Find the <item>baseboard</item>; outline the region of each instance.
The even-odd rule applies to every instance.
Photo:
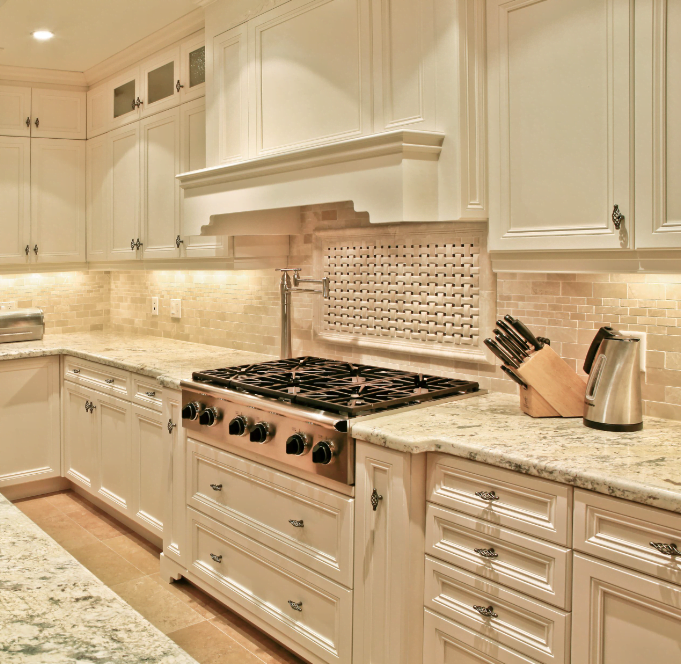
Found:
[[[66,479],[61,477],[45,479],[4,487],[0,491],[8,500],[13,501],[34,497],[65,490],[71,488],[71,483]]]

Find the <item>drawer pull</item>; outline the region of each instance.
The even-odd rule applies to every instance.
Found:
[[[379,503],[383,498],[383,496],[378,494],[377,490],[375,489],[374,489],[371,495],[370,501],[374,512],[376,512]]]
[[[304,521],[302,520],[289,520],[289,522],[293,527],[298,528],[303,528],[304,526]]]
[[[494,612],[493,606],[486,607],[475,605],[474,604],[473,608],[484,617],[497,618],[498,614]]]
[[[473,550],[484,558],[497,558],[499,554],[495,552],[494,548],[483,549],[481,548],[477,548]]]
[[[156,392],[154,391],[149,391],[145,393],[147,397],[148,397],[152,398],[156,396]]]
[[[294,611],[302,612],[302,608],[303,604],[302,602],[296,602],[289,600],[288,603]]]
[[[218,555],[211,553],[210,554],[210,558],[211,556],[212,560],[218,563],[221,563],[222,561],[222,555]]]
[[[115,381],[115,379],[107,379],[104,381],[108,384],[113,384]]]
[[[210,487],[215,491],[222,491],[223,485],[221,484],[210,484]]]
[[[495,491],[485,492],[487,491],[479,491],[475,493],[475,495],[485,501],[490,502],[498,501],[499,497],[496,495]]]
[[[82,371],[79,369],[74,369],[71,371],[75,374],[78,374]]]
[[[650,545],[662,554],[674,557],[675,556],[681,556],[681,552],[675,543],[670,544],[650,542]]]

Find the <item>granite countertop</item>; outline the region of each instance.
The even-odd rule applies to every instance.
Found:
[[[120,664],[135,662],[151,664],[197,664],[193,659],[121,599],[0,494],[0,661],[6,664],[60,664],[70,662]]]
[[[262,362],[277,359],[273,356],[214,346],[174,340],[155,336],[118,334],[105,332],[90,332],[59,335],[46,335],[41,341],[16,342],[0,344],[0,360],[4,360],[53,355],[69,355],[155,378],[164,388],[179,389],[181,380],[191,380],[192,371],[204,369]]]
[[[493,393],[416,409],[357,420],[352,426],[352,436],[380,446],[412,453],[438,451],[648,505],[681,513],[681,422],[645,417],[643,431],[632,433],[613,433],[594,430],[583,426],[581,418],[531,418],[520,411],[517,396]]]

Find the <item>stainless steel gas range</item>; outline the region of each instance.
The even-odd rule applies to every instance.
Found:
[[[243,451],[246,456],[306,479],[321,479],[345,485],[354,485],[355,444],[350,432],[350,423],[353,418],[462,395],[471,395],[479,391],[479,383],[313,357],[303,357],[235,367],[195,372],[192,381],[182,382],[183,426],[198,439],[218,447]]]

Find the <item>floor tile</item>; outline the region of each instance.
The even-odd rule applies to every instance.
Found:
[[[160,556],[161,550],[134,533],[129,533],[124,535],[103,540],[106,545],[147,575],[158,574],[160,567]]]
[[[176,631],[204,621],[204,618],[185,603],[173,596],[170,592],[148,577],[141,578],[111,587],[119,596],[162,632],[167,633]]]
[[[88,505],[86,499],[82,497],[74,491],[71,490],[49,495],[45,497],[47,501],[66,514],[82,509]]]
[[[164,587],[174,596],[188,605],[206,619],[212,619],[224,613],[229,610],[225,606],[219,603],[208,595],[184,579],[168,584],[159,574],[155,574],[149,577]]]
[[[16,507],[30,518],[37,523],[41,521],[61,514],[60,510],[45,497],[25,499],[14,503]]]
[[[100,541],[95,541],[84,546],[79,546],[68,550],[81,564],[87,568],[108,586],[112,586],[143,577],[145,574]]]
[[[263,662],[208,621],[204,621],[198,624],[167,634],[174,641],[200,664],[261,664]]]
[[[68,516],[84,528],[99,540],[104,540],[132,532],[128,528],[105,513],[93,506],[84,506],[69,512]]]
[[[40,518],[36,519],[29,515],[41,529],[51,537],[65,549],[70,552],[75,548],[81,547],[98,542],[98,540],[86,530],[77,524],[66,515],[60,512],[57,512],[48,518]]]

